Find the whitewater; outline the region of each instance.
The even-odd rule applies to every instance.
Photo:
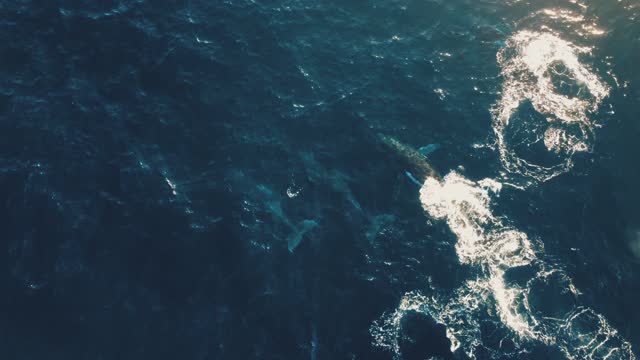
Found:
[[[419,194],[423,210],[429,218],[445,222],[456,238],[455,249],[460,264],[474,268],[477,275],[452,292],[430,287],[428,291],[411,291],[404,296],[395,310],[385,314],[371,326],[374,343],[393,352],[398,359],[402,357],[398,341],[403,317],[411,311],[425,314],[446,327],[453,354],[461,352],[475,360],[478,347],[486,348],[492,358],[508,355],[518,358],[529,351],[531,343],[555,347],[568,359],[636,359],[631,346],[606,319],[581,301],[580,293],[565,270],[545,259],[544,241],[511,225],[507,214],[494,214],[493,204],[497,201],[504,186],[510,186],[521,191],[527,191],[572,170],[574,154],[592,151],[595,130],[601,125],[596,119],[600,107],[613,86],[624,86],[611,74],[605,81],[583,61],[594,51],[588,42],[604,33],[595,22],[578,12],[560,8],[545,8],[522,21],[522,28],[508,37],[495,57],[501,70],[502,86],[499,98],[490,110],[493,121],[494,143],[487,145],[496,151],[503,170],[498,176],[477,181],[467,178],[460,171],[450,171],[442,180],[429,176],[422,185]],[[505,340],[515,345],[510,348],[502,348],[503,341],[496,347],[483,343],[481,318],[487,315],[505,331]],[[541,145],[554,161],[542,164],[518,152],[516,144],[521,147],[530,148]],[[532,295],[543,290],[555,292],[564,301],[551,309],[532,300]],[[521,121],[522,106],[529,106],[544,120],[544,124],[532,124]],[[514,269],[527,269],[525,278],[512,282],[507,275]],[[582,39],[585,44],[575,44],[562,35],[568,31]]]

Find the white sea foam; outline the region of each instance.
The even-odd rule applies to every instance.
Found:
[[[505,47],[498,52],[497,57],[503,79],[501,96],[493,109],[493,125],[502,164],[509,173],[522,175],[543,182],[572,168],[572,156],[577,152],[590,151],[595,123],[590,119],[590,115],[596,112],[610,90],[609,86],[582,62],[581,58],[589,55],[593,51],[591,47],[575,45],[546,26],[538,30],[525,29],[517,32],[507,39]],[[542,138],[546,149],[558,156],[556,165],[541,165],[525,159],[514,150],[507,133],[512,118],[523,104],[528,101],[535,111],[546,118],[549,127],[541,133],[532,135],[530,145]],[[537,16],[545,16],[552,20],[568,23],[581,23],[581,31],[596,34],[603,32],[596,25],[586,21],[582,15],[561,9],[544,9]],[[530,132],[540,131],[536,129],[526,129]]]
[[[514,228],[502,217],[495,216],[491,208],[491,200],[501,190],[501,184],[491,179],[473,182],[454,171],[445,176],[442,181],[432,178],[427,179],[419,192],[423,208],[430,217],[445,221],[458,239],[455,248],[460,262],[475,266],[480,273],[477,277],[467,281],[452,293],[441,293],[436,290],[428,296],[418,292],[406,293],[395,312],[386,314],[372,325],[371,330],[375,343],[394,352],[400,358],[398,339],[401,335],[400,322],[407,312],[416,311],[426,314],[447,327],[447,336],[451,342],[451,351],[462,351],[474,359],[476,347],[482,345],[480,321],[489,315],[496,324],[501,324],[510,335],[509,340],[516,345],[516,352],[525,351],[528,343],[541,343],[557,347],[569,359],[635,359],[631,347],[603,317],[578,302],[578,292],[568,276],[561,270],[552,267],[544,261],[541,245],[531,240],[525,233]],[[539,294],[534,290],[541,284],[572,299],[561,313],[552,316],[531,303]],[[533,271],[528,279],[515,283],[506,280],[505,274],[509,269],[528,265],[540,270]],[[497,357],[504,353],[503,349],[489,349]]]
[[[486,283],[496,303],[499,316],[503,322],[521,336],[534,337],[534,323],[529,319],[521,315],[518,310],[519,306],[517,302],[521,296],[522,289],[506,286],[504,279],[504,271],[508,268],[530,264],[536,257],[533,247],[526,234],[511,228],[502,223],[501,219],[494,216],[489,208],[492,192],[500,189],[500,184],[490,178],[479,182],[473,182],[452,171],[440,182],[433,178],[427,179],[420,192],[420,197],[424,210],[432,217],[445,220],[458,239],[455,248],[460,262],[477,265],[483,268],[487,277]]]
[[[525,27],[508,38],[497,55],[503,81],[499,98],[492,109],[493,125],[499,157],[504,169],[499,178],[473,181],[453,171],[441,179],[427,178],[420,191],[420,199],[424,210],[430,218],[443,220],[457,238],[455,249],[459,262],[475,269],[477,274],[454,291],[445,291],[429,286],[422,292],[415,291],[405,294],[396,310],[384,315],[370,328],[375,344],[393,351],[397,358],[402,358],[398,339],[402,336],[401,321],[408,312],[421,312],[446,326],[452,352],[460,351],[475,359],[476,350],[481,346],[494,358],[521,358],[534,343],[557,347],[567,359],[636,359],[630,345],[602,316],[580,302],[580,294],[566,273],[545,260],[542,244],[511,225],[506,217],[495,215],[491,207],[492,200],[499,195],[504,184],[524,191],[530,186],[571,170],[575,153],[591,151],[597,121],[593,119],[611,87],[586,64],[594,48],[585,43],[606,32],[579,12],[561,8],[548,8],[535,13],[523,21],[536,23],[533,27]],[[495,344],[483,343],[483,339],[494,334],[484,334],[481,323],[491,322],[499,329],[501,340]],[[516,268],[523,269],[515,278],[509,278],[510,271]],[[581,38],[580,44],[572,43],[569,38]],[[513,344],[503,348],[504,339]],[[572,0],[583,9],[587,6]],[[617,79],[607,71],[617,85]],[[522,154],[523,149],[534,153]]]

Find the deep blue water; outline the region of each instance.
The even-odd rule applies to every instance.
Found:
[[[625,341],[637,355],[640,344],[640,165],[640,4],[635,0],[533,1],[462,0],[226,1],[50,1],[0,1],[0,265],[0,357],[6,359],[383,359],[468,358],[461,347],[452,354],[445,330],[457,326],[422,311],[407,311],[394,331],[396,350],[375,341],[375,324],[396,309],[407,292],[448,295],[499,268],[515,285],[534,276],[538,263],[509,267],[463,263],[455,246],[460,240],[452,226],[423,209],[416,184],[404,174],[412,165],[381,142],[381,133],[416,149],[430,145],[428,160],[442,176],[455,172],[475,182],[486,177],[507,185],[491,201],[491,211],[511,228],[526,233],[536,246],[537,260],[567,276],[579,291],[575,297],[553,283],[534,284],[528,298],[536,316],[563,317],[567,306],[593,309],[618,333],[613,348]],[[516,89],[536,76],[520,70],[509,75],[497,57],[500,52],[510,60],[529,45],[514,41],[528,30],[570,43],[582,67],[609,90],[601,98],[560,60],[545,70],[561,99],[583,99],[591,108],[571,113],[590,125],[566,125],[566,135],[583,136],[588,150],[565,154],[547,149],[542,137],[559,103],[544,109],[534,98],[521,101],[505,133],[509,149],[530,163],[550,166],[571,158],[571,165],[544,181],[505,167],[499,156],[495,110],[507,93],[510,76]],[[523,338],[500,318],[495,293],[490,291],[474,315],[482,330],[472,355],[479,359],[563,359],[562,345]],[[618,351],[610,358],[629,359],[633,353]]]

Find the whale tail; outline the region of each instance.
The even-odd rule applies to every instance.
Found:
[[[306,219],[308,220],[304,220],[294,228],[293,232],[287,237],[287,241],[288,247],[289,252],[293,253],[298,246],[301,242],[306,234],[313,229],[320,225],[315,221]]]

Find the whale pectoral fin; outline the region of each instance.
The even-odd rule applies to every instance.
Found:
[[[409,171],[405,170],[405,174],[411,181],[417,185],[417,186],[422,187],[422,185]]]
[[[432,153],[439,149],[441,146],[440,144],[436,143],[432,144],[430,144],[419,148],[418,151],[418,152],[424,156],[427,156]]]

